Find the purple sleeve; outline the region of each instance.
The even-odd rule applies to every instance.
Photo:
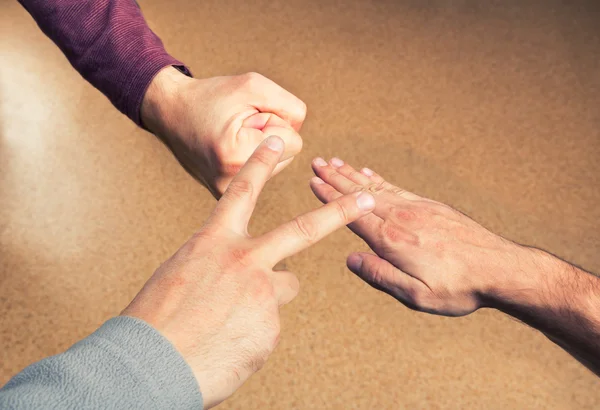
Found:
[[[117,108],[140,126],[140,109],[142,100],[147,88],[154,77],[162,68],[171,65],[175,66],[187,75],[191,75],[188,69],[180,62],[166,52],[160,39],[149,28],[135,0],[18,0],[31,15],[45,34],[61,49],[75,69],[88,81],[106,95]]]

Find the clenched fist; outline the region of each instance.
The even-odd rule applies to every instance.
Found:
[[[299,285],[296,276],[288,271],[274,271],[273,267],[280,261],[315,243],[337,229],[369,213],[375,205],[373,196],[368,193],[356,192],[343,196],[316,210],[300,216],[268,233],[258,237],[249,237],[247,227],[260,192],[284,154],[284,143],[279,137],[270,137],[260,145],[230,184],[206,223],[183,247],[157,270],[133,301],[121,314],[137,317],[152,325],[173,343],[193,370],[203,395],[205,407],[214,406],[232,394],[248,377],[261,368],[277,344],[280,329],[279,307],[291,301],[297,294]]]
[[[184,167],[210,190],[217,199],[221,196],[233,178],[261,141],[270,135],[277,135],[285,141],[285,151],[271,176],[278,173],[289,164],[302,149],[302,139],[298,133],[306,116],[306,106],[302,101],[270,80],[257,73],[201,79],[189,78],[172,67],[166,67],[156,76],[145,94],[141,109],[142,122],[152,132],[161,138],[170,148]]]

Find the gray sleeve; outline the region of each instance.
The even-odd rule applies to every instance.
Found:
[[[123,409],[203,409],[202,397],[193,372],[172,344],[150,325],[136,318],[121,316],[109,320],[91,335],[75,344],[64,353],[44,359],[27,367],[8,382],[0,391],[0,409],[36,409],[49,408],[72,409],[96,409],[100,408]]]

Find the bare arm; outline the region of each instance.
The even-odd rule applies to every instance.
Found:
[[[391,184],[368,168],[358,172],[337,158],[328,163],[318,159],[313,162],[313,169],[318,178],[313,178],[311,186],[316,196],[323,202],[329,202],[341,195],[361,189],[367,189],[376,195],[376,207],[373,213],[348,226],[367,243],[376,254],[354,253],[348,257],[347,266],[356,274],[374,287],[391,295],[412,309],[445,316],[460,316],[469,314],[482,307],[496,308],[541,331],[596,373],[600,375],[600,279],[541,250],[516,244],[489,231],[465,215],[448,206],[403,190]]]
[[[598,375],[600,375],[600,278],[540,250],[527,248],[527,257],[521,261],[523,271],[518,273],[532,278],[531,283],[527,288],[516,282],[492,289],[486,297],[486,304],[512,316],[543,332],[546,336],[564,349]]]

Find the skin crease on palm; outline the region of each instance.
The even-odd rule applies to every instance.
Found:
[[[261,143],[230,184],[211,215],[202,228],[168,260],[161,265],[122,314],[139,318],[150,324],[172,342],[194,372],[203,397],[205,408],[213,407],[234,393],[252,374],[261,368],[277,344],[280,330],[279,308],[294,299],[299,289],[298,279],[290,271],[274,271],[274,266],[280,261],[314,244],[332,232],[370,213],[375,205],[373,196],[366,192],[356,192],[343,196],[315,210],[300,216],[259,237],[249,237],[247,227],[259,194],[283,156],[284,144],[279,137],[271,137]]]
[[[190,174],[206,186],[218,200],[231,181],[261,141],[271,135],[277,135],[285,141],[285,151],[271,176],[278,174],[287,166],[302,149],[302,139],[298,133],[306,117],[306,105],[299,99],[272,81],[257,73],[197,79],[188,77],[171,66],[160,71],[149,87],[142,104],[141,113],[144,126],[163,140]]]
[[[375,254],[363,253],[351,254],[346,261],[349,269],[376,288],[384,291],[413,309],[441,315],[460,316],[468,314],[485,305],[483,296],[504,281],[503,267],[518,258],[522,247],[490,232],[465,215],[444,204],[405,191],[387,182],[372,170],[365,168],[359,172],[338,158],[334,158],[328,163],[320,158],[313,160],[313,169],[316,175],[311,181],[311,189],[322,202],[327,203],[342,195],[361,190],[369,190],[376,198],[376,206],[373,213],[348,226],[368,244]]]

